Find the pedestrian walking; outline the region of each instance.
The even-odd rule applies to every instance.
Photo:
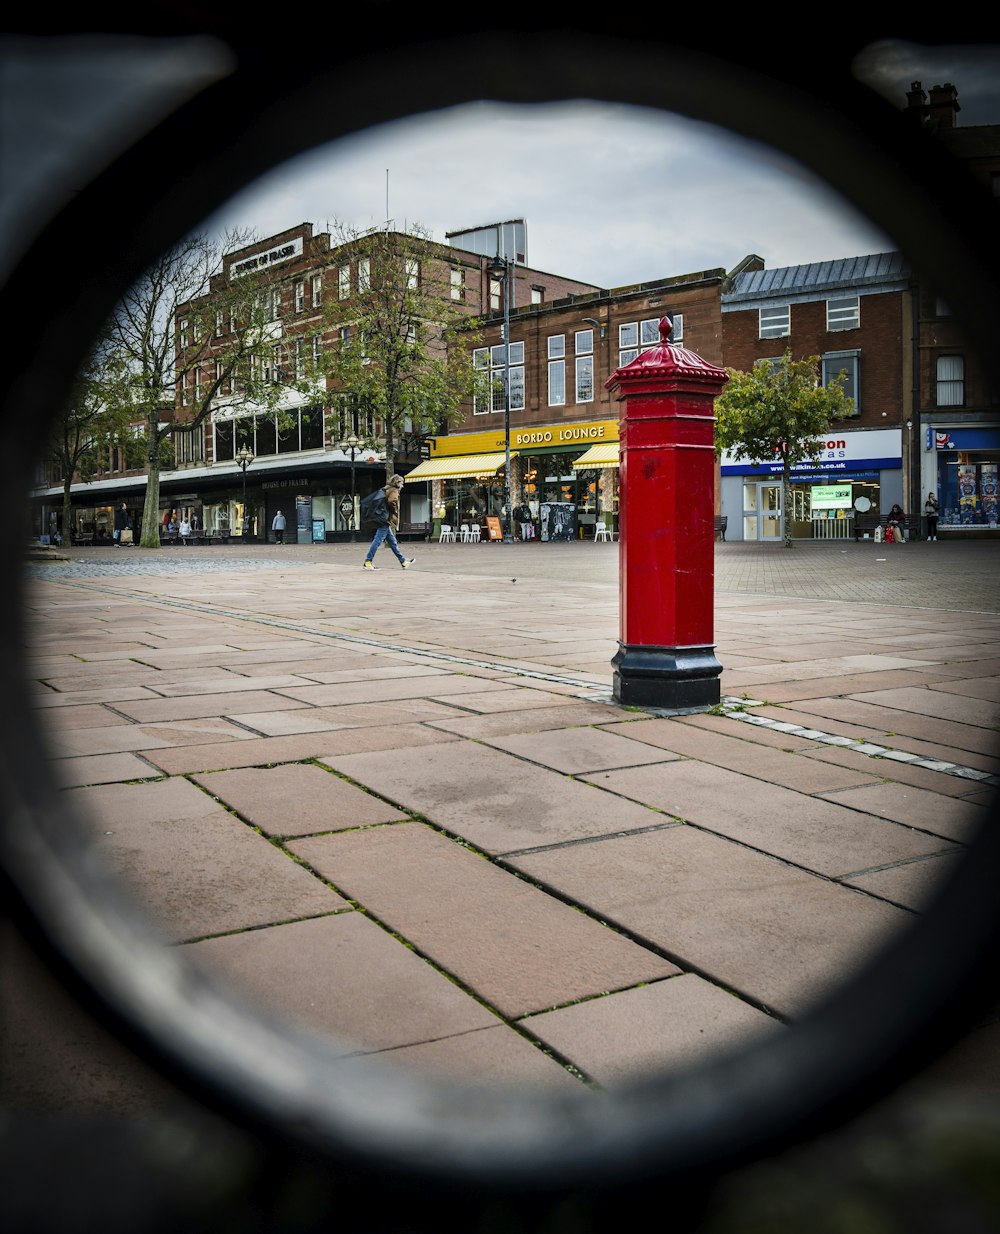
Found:
[[[937,541],[937,529],[940,510],[939,504],[935,494],[931,490],[924,505],[924,512],[927,519],[928,529],[927,537],[929,541]]]
[[[362,567],[367,570],[375,570],[374,557],[383,542],[387,543],[404,570],[414,563],[414,558],[408,558],[400,551],[395,533],[399,525],[399,496],[404,482],[402,475],[394,474],[384,486],[385,510],[382,515],[373,515],[378,524]]]
[[[179,535],[185,547],[192,532],[192,528],[188,519],[184,516],[179,523]]]
[[[276,543],[283,544],[284,542],[283,538],[286,525],[286,520],[283,513],[279,508],[274,517],[272,523],[272,530],[274,534]]]

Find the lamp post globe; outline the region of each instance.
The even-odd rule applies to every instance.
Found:
[[[361,445],[361,440],[354,432],[337,444],[342,453],[349,453],[351,462],[350,482],[351,514],[350,539],[352,543],[357,541],[357,529],[355,483],[355,459]]]
[[[243,508],[242,531],[242,537],[245,543],[249,538],[250,519],[247,506],[246,491],[246,473],[248,468],[253,462],[255,457],[252,451],[244,444],[236,454],[236,462],[241,468],[243,480],[242,487],[242,502]]]

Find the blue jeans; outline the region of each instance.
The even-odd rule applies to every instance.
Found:
[[[406,559],[400,550],[393,530],[389,524],[378,528],[374,535],[365,560],[372,561],[376,553],[383,542],[387,543],[400,563],[404,562]]]

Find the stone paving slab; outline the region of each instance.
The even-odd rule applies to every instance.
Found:
[[[633,766],[646,763],[667,761],[679,756],[632,739],[627,726],[622,726],[623,733],[618,736],[618,725],[603,729],[588,728],[545,730],[534,733],[482,738],[487,744],[563,773],[571,775],[592,771]]]
[[[689,758],[675,762],[587,775],[586,780],[628,798],[658,808],[669,815],[830,877],[948,849],[949,842],[885,820],[873,823],[872,817],[846,807]]]
[[[204,744],[221,741],[251,740],[254,735],[222,718],[205,718],[169,725],[116,725],[64,732],[58,740],[63,757],[83,755],[146,750]]]
[[[465,718],[453,718],[430,721],[428,726],[471,739],[484,739],[518,733],[539,732],[559,725],[569,728],[601,723],[628,714],[624,709],[599,703],[589,703],[567,698],[542,709],[502,713]]]
[[[903,784],[908,784],[937,794],[968,800],[973,800],[974,783],[962,778],[947,775],[906,762],[884,758],[873,758],[848,747],[825,746],[808,752],[806,756],[817,761],[833,763],[841,766],[875,771],[882,780]]]
[[[952,798],[924,788],[897,783],[843,789],[835,792],[818,792],[824,798],[874,816],[891,820],[965,843],[970,842],[976,832],[988,819],[987,811],[979,806]]]
[[[51,764],[52,772],[60,786],[66,788],[100,784],[120,783],[160,776],[160,770],[146,760],[131,753],[123,753],[60,758]]]
[[[922,716],[931,715],[938,719],[986,728],[995,732],[1000,724],[1000,707],[987,700],[955,695],[950,689],[939,688],[929,697],[931,691],[921,688],[901,688],[860,693],[852,692],[857,701],[882,705],[892,709],[910,712]]]
[[[450,695],[482,693],[486,684],[482,679],[451,673],[435,675],[430,685],[421,678],[408,680],[404,668],[395,679],[375,681],[366,680],[330,685],[292,685],[281,687],[279,693],[312,706],[326,706],[427,697],[444,700]]]
[[[417,749],[398,746],[374,753],[323,758],[328,765],[389,800],[405,805],[438,825],[493,855],[661,824],[665,819],[654,810],[505,754],[461,739],[448,744]]]
[[[31,703],[33,707],[43,709],[78,706],[85,704],[123,703],[135,700],[151,700],[157,697],[152,691],[142,686],[133,687],[99,688],[63,693],[54,691],[49,687],[36,691],[32,696]]]
[[[189,948],[197,963],[215,970],[243,996],[255,1002],[271,1017],[324,1033],[335,1052],[379,1051],[496,1025],[496,1017],[379,926],[356,911],[200,941]]]
[[[177,941],[265,925],[277,921],[332,912],[345,907],[343,899],[236,817],[206,797],[212,809],[175,816],[163,811],[163,798],[153,785],[118,786],[116,790],[80,789],[94,851],[120,874],[126,887],[170,940]],[[119,807],[111,816],[112,804]],[[126,800],[130,809],[120,808]]]
[[[185,696],[168,699],[155,696],[148,690],[138,700],[113,700],[116,710],[139,723],[153,723],[180,720],[227,716],[247,710],[288,710],[305,707],[305,704],[284,695],[257,689],[248,693],[234,693]]]
[[[316,764],[287,764],[264,769],[251,768],[195,775],[194,781],[231,808],[247,821],[271,836],[296,836],[395,821],[409,817]]]
[[[1000,704],[1000,681],[995,678],[971,678],[967,680],[950,679],[947,683],[939,682],[931,682],[926,686],[930,691],[945,693],[955,696],[966,696]]]
[[[786,1032],[782,1025],[756,1008],[694,974],[688,973],[525,1018],[521,1024],[604,1088],[612,1089],[645,1080],[653,1073],[692,1066],[717,1053],[735,1051],[760,1041],[766,1034]]]
[[[515,1030],[504,1025],[461,1033],[380,1052],[376,1061],[387,1068],[460,1082],[473,1090],[492,1090],[516,1086],[536,1088],[543,1086],[553,1092],[578,1095],[585,1091],[582,1082],[563,1065]],[[352,1066],[352,1058],[347,1058],[336,1064],[340,1068]]]
[[[644,719],[630,724],[605,726],[605,731],[626,734],[637,740],[715,765],[804,792],[813,793],[856,785],[877,783],[877,773],[870,768],[856,771],[830,766],[821,769],[814,763],[782,749],[765,748],[743,736],[753,732],[755,725],[738,724],[732,734],[707,731],[664,719]]]
[[[516,856],[509,864],[561,895],[567,896],[636,937],[663,949],[676,963],[780,1015],[794,1018],[825,992],[846,979],[910,919],[906,912],[722,838],[679,824],[673,827]]]
[[[871,871],[844,879],[845,884],[857,887],[898,905],[917,911],[925,911],[929,906],[934,895],[949,876],[960,857],[960,853],[944,853],[922,860],[895,865],[881,870]]]
[[[292,841],[288,848],[351,898],[508,1018],[676,973],[677,967],[422,825],[413,823]]]
[[[82,704],[80,705],[48,709],[42,719],[46,729],[53,733],[64,734],[76,729],[120,727],[130,725],[130,718],[117,714],[113,708],[98,704]]]
[[[809,701],[811,714],[865,724],[871,727],[956,749],[992,756],[996,751],[996,733],[973,725],[940,719],[935,715],[917,714],[851,698],[827,698]],[[789,708],[795,710],[795,703],[790,703]]]
[[[280,710],[257,712],[234,712],[228,718],[266,735],[280,735],[286,732],[320,731],[351,727],[397,726],[413,722],[418,723],[445,718],[461,717],[470,714],[460,709],[460,701],[453,705],[428,699],[417,698],[408,700],[324,707],[310,707],[299,703],[296,710]]]
[[[420,724],[403,724],[392,730],[381,727],[347,728],[287,736],[147,752],[149,762],[170,776],[284,762],[301,762],[339,753],[350,754],[359,751],[391,751],[396,741],[407,742],[411,747],[447,744],[458,740],[455,736]]]

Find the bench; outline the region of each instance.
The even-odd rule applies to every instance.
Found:
[[[715,537],[725,542],[725,535],[728,523],[728,516],[716,516],[714,520],[714,529]]]
[[[859,541],[866,531],[871,538],[877,526],[885,527],[885,515],[872,511],[864,513],[855,512],[853,520],[855,541]],[[908,540],[913,540],[919,533],[921,529],[921,518],[907,516],[904,521],[904,526],[907,532]]]
[[[95,533],[91,532],[76,533],[72,538],[72,544],[76,546],[81,546],[92,545],[95,540]]]

